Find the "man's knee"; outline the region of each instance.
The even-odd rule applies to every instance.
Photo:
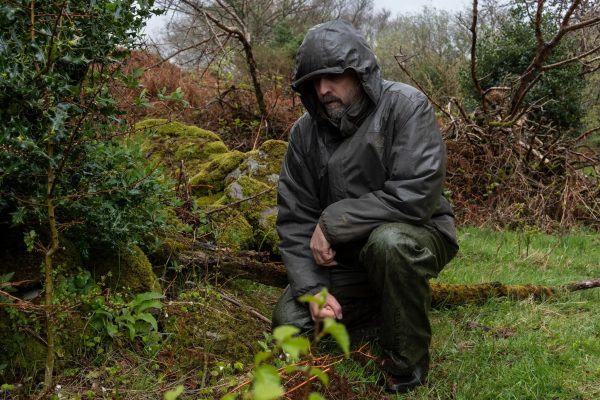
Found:
[[[428,277],[436,275],[439,269],[438,261],[428,245],[431,232],[426,228],[403,223],[390,223],[379,226],[372,232],[361,254],[361,262],[368,270],[372,268],[383,269],[393,268],[394,272],[406,276]]]
[[[308,308],[305,304],[299,303],[292,295],[290,287],[288,285],[285,289],[276,305],[272,315],[272,329],[282,325],[290,325],[298,327],[302,331],[308,331],[312,326],[312,322]]]

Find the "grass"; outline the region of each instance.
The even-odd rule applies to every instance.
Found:
[[[432,399],[600,399],[600,289],[593,289],[559,296],[540,302],[528,300],[491,299],[482,305],[469,304],[451,308],[432,311],[431,318],[434,335],[431,348],[432,360],[429,383],[410,394],[392,398]],[[446,267],[437,281],[448,283],[478,283],[496,281],[507,283],[528,283],[555,286],[574,281],[600,276],[600,234],[581,232],[555,236],[538,233],[499,232],[469,228],[460,231],[461,253]],[[349,359],[337,371],[355,382],[376,381],[378,375],[370,369],[357,368],[357,363]]]

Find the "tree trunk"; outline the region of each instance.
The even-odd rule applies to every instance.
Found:
[[[54,272],[53,265],[53,257],[59,246],[58,232],[56,219],[53,192],[56,177],[53,163],[54,144],[50,142],[47,149],[48,153],[49,163],[47,175],[47,196],[46,201],[48,216],[48,223],[51,235],[50,244],[45,254],[44,262],[45,276],[45,283],[44,288],[45,292],[46,320],[46,327],[47,353],[45,369],[44,386],[44,391],[47,392],[51,389],[53,378],[53,371],[55,358],[54,354],[55,328],[54,317],[52,307],[54,303],[54,295],[53,276]]]
[[[241,39],[243,46],[247,63],[252,80],[256,99],[260,114],[263,118],[267,118],[267,110],[262,89],[258,75],[257,63],[254,57],[251,45],[244,37],[243,39]]]

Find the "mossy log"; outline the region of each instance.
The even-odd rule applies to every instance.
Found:
[[[431,282],[432,294],[432,307],[438,307],[458,305],[468,303],[482,303],[492,298],[507,297],[513,299],[524,299],[531,298],[538,300],[549,298],[558,294],[580,290],[600,287],[600,278],[596,278],[555,287],[527,284],[505,284],[497,282],[474,284],[448,284],[435,282]],[[209,267],[214,271],[229,277],[243,278],[276,287],[285,287],[287,283],[287,277],[284,265],[280,262],[270,262],[265,254],[254,252],[230,253],[207,248],[188,253],[187,257],[201,265]]]

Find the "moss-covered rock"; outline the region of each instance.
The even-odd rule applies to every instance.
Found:
[[[287,149],[287,143],[279,140],[267,140],[258,149],[246,153],[242,164],[227,177],[227,183],[230,183],[241,176],[248,176],[267,184],[272,185],[276,185],[278,180],[280,170],[284,155]]]
[[[246,175],[241,175],[235,181],[228,185],[224,192],[226,203],[230,204],[242,200],[237,207],[254,229],[254,241],[259,250],[268,250],[275,251],[279,240],[275,228],[275,222],[277,213],[276,202],[276,191],[273,185],[269,185],[251,177]]]
[[[171,177],[178,178],[182,160],[186,168],[196,207],[208,209],[208,210],[238,202],[235,206],[236,213],[225,209],[212,215],[210,219],[215,240],[219,246],[235,249],[257,248],[263,250],[277,251],[278,238],[274,227],[277,213],[276,200],[276,187],[283,158],[287,148],[287,142],[276,140],[267,140],[258,149],[244,153],[237,150],[230,151],[217,134],[195,127],[162,119],[153,119],[140,122],[135,128],[140,132],[144,132],[147,151],[169,169]]]
[[[234,209],[230,208],[211,215],[211,219],[212,232],[218,245],[233,250],[247,250],[254,247],[254,238],[255,234],[253,228],[243,214]]]
[[[143,149],[149,154],[152,160],[160,163],[168,169],[172,177],[176,177],[179,173],[181,162],[183,162],[189,176],[196,175],[200,170],[200,166],[210,161],[219,155],[227,153],[228,149],[224,142],[215,133],[190,125],[186,125],[179,122],[170,122],[164,119],[148,119],[136,124],[136,133],[143,135],[144,139]]]
[[[125,289],[132,292],[161,291],[161,287],[156,276],[153,271],[152,266],[146,255],[138,246],[134,245],[127,248],[116,250],[105,250],[101,249],[93,251],[89,263],[89,268],[95,277],[96,281],[100,281],[104,279],[105,283],[114,289]]]
[[[223,191],[225,184],[225,180],[226,176],[238,167],[245,157],[244,153],[236,150],[215,155],[212,161],[206,163],[200,166],[200,171],[190,179],[190,185],[194,194],[202,196]]]

